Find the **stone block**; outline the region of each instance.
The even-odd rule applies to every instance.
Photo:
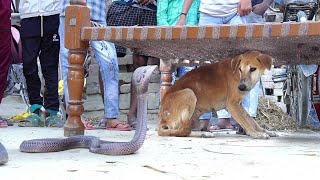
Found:
[[[119,97],[119,109],[129,109],[130,105],[130,93],[126,94],[120,94]]]
[[[120,92],[121,94],[130,93],[131,84],[124,84],[120,86]]]
[[[119,73],[123,73],[128,72],[128,70],[127,65],[119,65]]]
[[[89,75],[90,76],[98,76],[99,74],[100,67],[99,64],[91,64],[89,67],[89,73],[88,71]]]
[[[160,83],[149,83],[148,88],[148,93],[155,93],[159,92],[160,88]]]
[[[86,118],[101,117],[104,115],[104,110],[99,110],[95,111],[86,111],[83,113],[83,117]]]
[[[119,73],[119,83],[123,83],[121,84],[126,83],[131,83],[132,74],[134,74],[130,72],[128,73]]]
[[[86,79],[86,93],[89,95],[94,94],[98,94],[102,92],[100,92],[99,77],[97,76],[88,76]]]
[[[147,97],[148,99],[148,109],[158,109],[159,107],[159,98],[160,98],[158,93],[148,93]]]
[[[128,54],[130,55],[127,55],[123,57],[118,57],[118,65],[123,65],[132,64],[132,55]]]
[[[155,121],[159,122],[159,118],[158,114],[149,113],[147,114],[148,120],[149,121]]]
[[[153,73],[151,77],[150,78],[150,83],[159,83],[161,78],[160,74]]]
[[[118,120],[122,121],[127,122],[127,114],[125,113],[119,113]]]
[[[97,94],[98,95],[92,95],[88,96],[86,101],[85,101],[83,105],[86,112],[87,111],[95,111],[104,110],[104,106],[102,100],[101,95]]]

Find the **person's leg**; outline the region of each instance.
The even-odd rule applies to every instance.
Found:
[[[138,8],[121,4],[116,3],[112,3],[108,10],[107,15],[107,25],[110,26],[134,26],[139,25],[139,17],[142,11]],[[134,94],[137,94],[131,90],[134,88],[131,88],[130,111],[129,109],[128,118],[128,123],[133,126],[134,126],[135,119],[136,115],[136,98]],[[133,54],[133,64],[134,70],[139,66],[147,64],[147,58],[138,56],[139,55]],[[122,57],[126,55],[126,48],[125,48],[115,45],[117,54],[118,57]]]
[[[68,84],[67,80],[68,74],[68,65],[69,67],[68,58],[68,49],[65,48],[64,43],[64,39],[65,39],[64,35],[64,31],[65,27],[64,26],[65,22],[65,18],[66,17],[62,16],[60,18],[59,28],[60,46],[60,65],[62,76],[63,81],[64,85],[64,103],[66,107],[68,106],[69,98]]]
[[[154,11],[145,10],[133,7],[130,16],[132,16],[134,20],[133,20],[137,25],[142,26],[156,26],[156,12]],[[149,65],[159,65],[159,59],[157,58],[145,56],[134,53],[133,56],[133,69],[135,70],[139,67]],[[132,83],[131,86],[130,95],[131,93],[130,102],[130,109],[127,115],[129,125],[130,124],[135,129],[137,113],[136,115],[137,109],[137,102],[136,93],[132,87]]]
[[[45,31],[42,38],[41,44],[40,61],[42,73],[44,77],[45,81],[46,91],[44,95],[44,106],[46,110],[51,116],[55,116],[59,110],[59,106],[58,83],[58,75],[59,53],[60,45],[59,41],[60,41],[58,33],[59,23],[59,15],[55,15],[49,16],[43,18],[44,29]]]
[[[118,130],[130,130],[129,125],[124,123],[117,120],[119,111],[119,98],[118,75],[119,71],[116,51],[113,43],[108,42],[104,41],[91,41],[91,45],[100,68],[101,77],[103,81],[104,101],[104,117],[102,123],[104,123],[107,128]]]
[[[11,36],[10,29],[7,29],[7,31],[3,30],[1,33],[0,38],[0,56],[2,60],[0,62],[0,103],[1,103],[6,87],[7,77],[8,71],[12,61],[11,56]]]
[[[41,96],[40,98],[40,94],[41,82],[38,73],[37,58],[39,54],[41,38],[39,37],[24,37],[23,33],[21,33],[22,47],[23,72],[26,80],[28,96],[29,98],[30,105],[32,105],[36,104],[43,105],[43,102]]]
[[[243,105],[249,114],[251,116],[255,117],[256,115],[258,103],[259,86],[259,82],[249,93],[243,100]],[[253,13],[250,13],[249,15],[242,17],[241,18],[238,14],[230,18],[225,19],[226,24],[237,24],[256,23],[261,22],[263,21],[262,16],[257,15]],[[227,129],[234,128],[232,124],[232,120],[230,114],[225,110],[221,110],[217,112],[217,114],[219,119],[217,123],[213,126],[212,125],[211,130],[223,129]]]
[[[223,24],[223,18],[218,17],[214,17],[209,15],[205,13],[201,13],[200,11],[200,14],[199,25],[208,25],[219,24]],[[210,122],[208,121],[212,118],[212,114],[211,112],[209,113],[205,113],[202,115],[201,115],[199,119],[202,120],[206,120],[204,121]],[[207,123],[209,125],[206,128],[206,130],[212,130],[209,128],[211,128],[209,123]]]
[[[0,33],[1,31],[0,40],[0,59],[1,57],[0,66],[0,103],[1,103],[6,87],[7,77],[8,71],[12,61],[11,56],[11,42],[10,15],[11,17],[10,10],[10,2],[11,1],[7,0],[6,1],[2,1],[0,9],[1,18],[0,19]]]

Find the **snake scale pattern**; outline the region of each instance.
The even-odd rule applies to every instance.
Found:
[[[23,141],[20,146],[20,151],[23,152],[35,153],[64,151],[65,150],[79,148],[88,148],[90,152],[95,153],[109,155],[126,155],[135,153],[138,149],[142,146],[146,136],[147,128],[147,93],[149,81],[153,71],[157,66],[146,66],[138,68],[134,71],[132,81],[134,89],[135,87],[137,94],[137,124],[136,128],[135,133],[131,141],[127,142],[113,142],[100,140],[98,137],[80,135],[82,136],[75,136],[67,138],[54,138],[36,139]],[[5,163],[8,159],[7,152],[0,142],[0,164],[1,162]]]

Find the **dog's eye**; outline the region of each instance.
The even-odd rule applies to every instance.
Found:
[[[250,72],[253,72],[257,69],[253,67],[251,69],[250,67]]]
[[[239,71],[242,72],[241,68],[239,68]]]

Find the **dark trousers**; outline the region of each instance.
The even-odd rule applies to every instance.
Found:
[[[6,88],[7,83],[7,73],[12,61],[11,56],[11,40],[10,19],[10,15],[11,17],[10,10],[10,1],[8,0],[1,0],[0,3],[0,54],[0,104],[3,97],[3,94]]]
[[[60,45],[58,32],[59,22],[59,15],[49,16],[43,17],[43,24],[41,24],[41,17],[37,17],[22,19],[21,23],[22,53],[23,65],[23,69],[24,75],[26,79],[28,95],[29,96],[30,104],[38,104],[42,105],[47,109],[55,110],[59,111],[58,82],[58,71],[59,55]],[[40,97],[41,82],[38,73],[37,59],[39,55],[42,73],[45,80],[45,87],[44,100]],[[43,26],[43,33],[41,36],[41,26]]]

